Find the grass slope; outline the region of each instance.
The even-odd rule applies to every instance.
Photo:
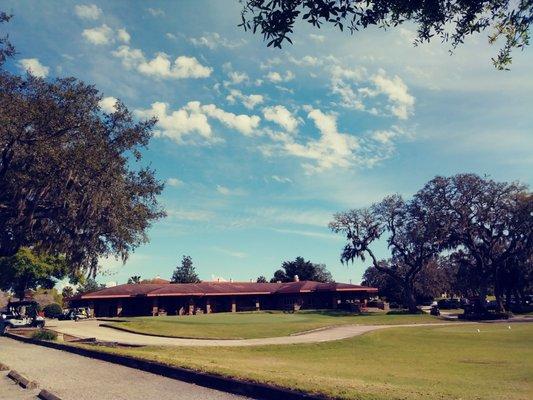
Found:
[[[341,341],[304,345],[247,347],[239,348],[187,348],[181,347],[97,348],[102,351],[118,353],[184,367],[316,393],[343,399],[387,400],[400,399],[524,400],[533,398],[532,382],[533,376],[533,324],[514,324],[510,330],[507,324],[464,325],[455,324],[451,326],[400,328],[392,328]]]
[[[328,311],[304,311],[295,313],[269,312],[245,313],[222,313],[187,316],[144,317],[126,318],[126,322],[114,322],[113,325],[133,332],[172,337],[207,338],[234,339],[245,338],[258,338],[284,336],[300,332],[334,325],[353,324],[403,324],[441,322],[443,321],[426,314],[416,315],[388,315],[384,313],[371,313],[363,315],[355,315],[342,312]]]

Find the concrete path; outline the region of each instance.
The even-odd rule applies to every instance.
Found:
[[[40,387],[51,391],[63,400],[92,400],[96,399],[129,400],[145,400],[149,399],[168,400],[244,400],[247,398],[191,384],[142,371],[49,348],[23,343],[4,337],[0,337],[0,361],[34,381],[38,383]],[[0,376],[0,399],[12,400],[21,399],[35,399],[35,391],[24,390],[14,385],[4,376]]]
[[[37,399],[37,394],[39,393],[39,389],[28,390],[21,387],[11,379],[7,377],[7,371],[0,371],[0,400],[33,400]]]
[[[348,325],[332,327],[292,336],[252,339],[220,340],[169,338],[137,334],[99,326],[100,321],[89,320],[80,322],[68,321],[52,321],[46,326],[53,330],[82,338],[95,338],[104,341],[109,341],[137,345],[184,346],[226,346],[230,347],[243,346],[274,345],[324,342],[354,337],[375,330],[396,327],[430,326],[449,325],[450,323],[417,324],[401,325]]]

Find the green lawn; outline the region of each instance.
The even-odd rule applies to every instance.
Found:
[[[533,378],[533,324],[514,324],[510,330],[507,324],[489,324],[471,325],[455,324],[450,326],[403,328],[392,328],[341,341],[314,344],[231,348],[227,347],[210,348],[162,347],[123,348],[96,348],[101,351],[118,353],[184,367],[316,393],[343,399],[443,399],[524,400],[533,398],[532,382]]]
[[[127,322],[111,322],[112,325],[134,332],[172,337],[237,339],[242,338],[257,338],[283,336],[313,329],[336,325],[353,324],[398,324],[444,322],[427,314],[413,315],[388,315],[384,313],[370,313],[362,315],[355,315],[342,312],[328,311],[302,311],[295,313],[271,312],[237,313],[221,313],[190,316],[142,317],[126,318]]]

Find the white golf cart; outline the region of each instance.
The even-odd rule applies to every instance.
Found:
[[[44,318],[38,315],[37,310],[38,304],[34,301],[17,301],[8,303],[6,310],[0,314],[0,334],[7,328],[21,328],[32,327],[43,328],[45,324]]]

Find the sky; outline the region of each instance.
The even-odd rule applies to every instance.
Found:
[[[136,249],[125,265],[112,258],[102,260],[101,283],[124,283],[132,275],[169,278],[183,255],[191,256],[201,279],[254,280],[261,274],[269,278],[282,262],[299,256],[326,265],[337,281],[359,283],[366,265],[360,261],[344,266],[339,260],[344,240],[326,227],[335,212],[371,205],[389,194],[398,193],[408,198],[434,176],[470,172],[506,181],[517,180],[530,185],[533,179],[533,49],[515,53],[511,71],[497,71],[490,62],[499,48],[488,45],[487,32],[470,38],[450,55],[450,46],[439,42],[413,46],[415,28],[409,24],[387,30],[371,28],[353,35],[325,27],[317,31],[306,23],[296,24],[293,44],[280,49],[267,48],[260,35],[254,35],[239,28],[241,4],[236,0],[130,1],[2,1],[2,8],[15,16],[0,32],[8,32],[19,54],[6,65],[11,71],[51,78],[73,76],[94,85],[103,93],[102,108],[111,112],[118,98],[140,119],[156,116],[159,121],[148,149],[143,152],[144,162],[155,168],[158,179],[167,183],[159,200],[169,216],[153,224],[148,233],[151,242]],[[389,254],[382,241],[374,249],[383,258]]]

